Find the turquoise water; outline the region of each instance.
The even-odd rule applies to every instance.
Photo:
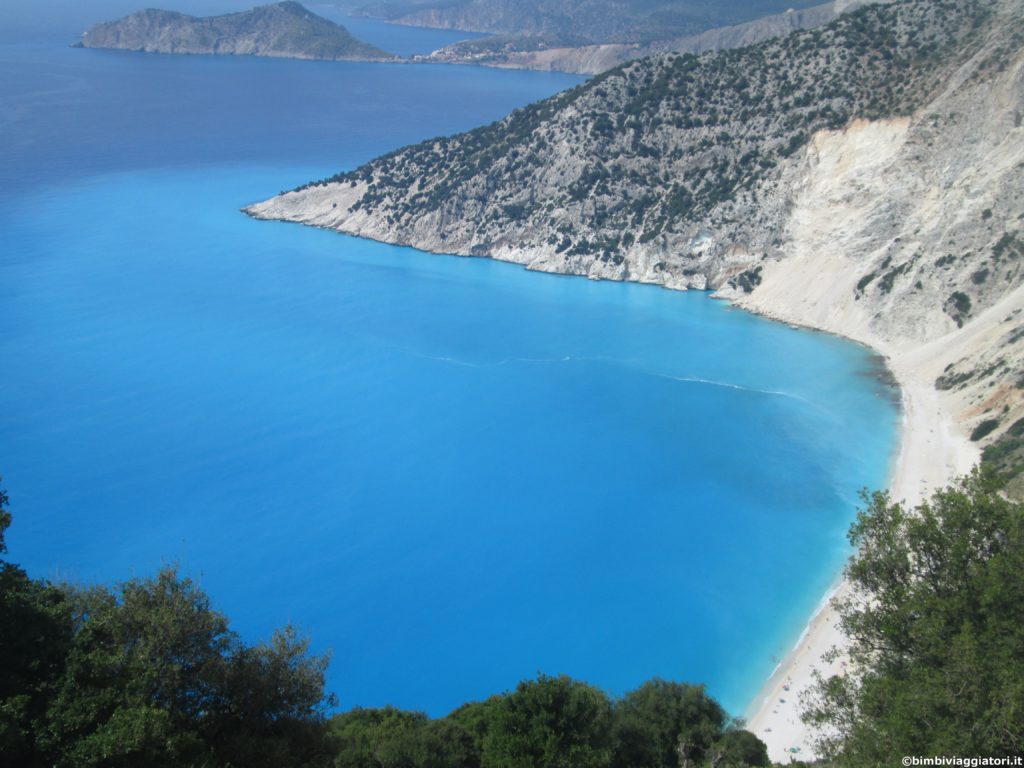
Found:
[[[290,620],[334,653],[329,682],[344,706],[392,704],[439,713],[543,671],[572,674],[620,693],[655,675],[702,682],[738,713],[793,641],[843,561],[858,488],[883,484],[895,435],[896,411],[863,347],[765,321],[698,294],[529,273],[508,264],[430,255],[292,225],[251,221],[237,211],[243,205],[416,139],[471,127],[579,81],[565,76],[474,69],[151,56],[65,49],[57,27],[44,37],[0,45],[0,361],[0,468],[15,504],[9,555],[39,576],[112,582],[174,562],[198,580],[251,640]]]

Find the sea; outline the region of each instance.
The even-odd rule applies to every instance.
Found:
[[[40,578],[112,585],[172,565],[198,582],[245,640],[256,643],[290,622],[332,659],[327,683],[343,708],[393,705],[441,716],[460,704],[513,688],[538,673],[570,675],[620,695],[654,676],[705,684],[730,712],[739,715],[795,640],[850,554],[846,534],[864,489],[885,486],[899,429],[896,399],[871,351],[839,338],[765,320],[701,293],[534,273],[490,260],[434,255],[290,224],[250,220],[241,207],[419,140],[469,129],[584,81],[577,76],[460,66],[312,62],[239,57],[168,56],[69,48],[87,25],[136,9],[125,1],[5,0],[0,24],[0,467],[14,516],[7,557]],[[352,32],[398,54],[426,52],[467,35],[357,20]],[[233,11],[247,4],[191,1],[174,7],[199,12]]]

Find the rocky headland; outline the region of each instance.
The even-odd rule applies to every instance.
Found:
[[[209,17],[195,17],[171,11],[150,9],[135,13],[116,21],[98,24],[86,31],[77,45],[86,48],[100,48],[171,54],[203,54],[244,55],[323,60],[392,60],[394,56],[355,38],[343,27],[313,13],[297,2],[288,0],[275,4],[260,6],[248,11]]]

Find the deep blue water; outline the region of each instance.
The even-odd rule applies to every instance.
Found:
[[[440,714],[464,701],[512,687],[538,671],[568,673],[621,693],[653,675],[703,682],[738,713],[794,639],[842,563],[858,488],[885,483],[897,414],[864,349],[831,337],[768,322],[697,294],[529,273],[511,265],[425,254],[292,225],[249,221],[239,207],[413,140],[475,126],[579,81],[565,76],[476,69],[153,56],[69,49],[79,17],[28,23],[8,9],[0,53],[0,466],[14,503],[9,556],[38,576],[112,582],[174,562],[196,577],[249,640],[291,620],[334,653],[329,682],[344,706],[392,704]]]

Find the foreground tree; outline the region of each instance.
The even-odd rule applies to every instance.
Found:
[[[536,681],[522,681],[514,691],[501,699],[491,712],[490,726],[483,742],[483,765],[487,768],[599,768],[610,764],[612,753],[611,725],[612,721],[612,707],[605,693],[599,689],[565,676],[553,677],[541,674]]]
[[[64,669],[64,663],[72,638],[70,608],[61,591],[31,579],[16,565],[0,559],[0,757],[5,765],[36,766],[47,765],[45,757],[36,747],[36,735],[43,727],[47,707]],[[6,494],[0,489],[0,553],[6,553],[4,534],[11,521]]]
[[[718,703],[707,694],[703,686],[653,679],[627,695],[616,704],[614,733],[616,746],[613,765],[617,768],[681,768],[710,765],[720,768],[736,765],[767,766],[769,762],[765,745],[751,733],[738,729]]]
[[[275,634],[270,642],[249,647],[230,629],[226,617],[212,609],[208,598],[192,581],[167,568],[151,579],[133,579],[113,590],[103,587],[84,589],[54,586],[31,578],[18,566],[0,559],[0,764],[7,766],[235,766],[283,768],[329,764],[323,715],[334,699],[323,695],[327,659],[309,654],[308,643],[289,628]],[[6,552],[4,534],[11,521],[6,495],[0,490],[0,553]]]
[[[842,625],[851,642],[848,673],[820,680],[805,713],[805,720],[822,728],[823,753],[851,767],[888,764],[893,756],[947,754],[1000,756],[1024,753],[1024,507],[1003,497],[999,480],[989,472],[978,470],[911,511],[882,493],[873,494],[851,529],[850,539],[857,551],[846,572],[853,589],[850,597],[838,604]]]
[[[62,680],[48,711],[47,726],[41,740],[60,766],[144,765],[155,766],[204,765],[288,766],[307,764],[323,752],[322,721],[327,702],[323,693],[326,659],[308,656],[306,643],[289,630],[277,633],[270,643],[248,648],[228,627],[227,618],[211,609],[207,596],[190,580],[167,568],[151,579],[136,579],[122,584],[117,593],[102,588],[70,592],[76,627]]]

